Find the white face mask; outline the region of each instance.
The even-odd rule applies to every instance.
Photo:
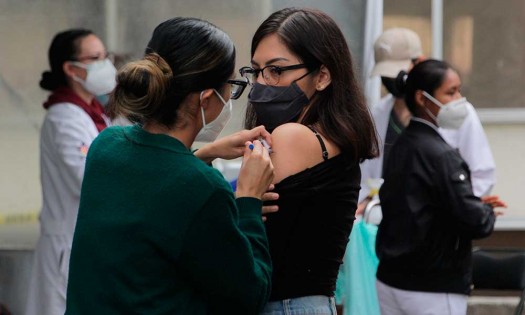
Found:
[[[201,106],[201,112],[203,124],[202,128],[197,135],[195,141],[206,142],[213,142],[219,135],[227,124],[231,117],[232,111],[232,105],[231,98],[227,103],[223,98],[214,88],[214,91],[224,105],[223,108],[219,114],[216,119],[206,124],[204,110]],[[202,99],[202,92],[201,94],[201,101]]]
[[[423,91],[423,95],[428,98],[431,102],[440,107],[440,109],[436,118],[425,106],[425,109],[430,116],[434,119],[439,127],[446,129],[459,129],[465,120],[468,115],[468,110],[466,105],[467,101],[465,97],[451,101],[446,104],[441,104],[440,102],[425,91]]]
[[[73,79],[78,82],[83,86],[85,90],[92,94],[96,96],[108,94],[115,88],[116,84],[116,69],[109,59],[105,59],[88,64],[84,64],[79,62],[71,62],[76,66],[86,69],[87,73],[86,80],[73,76]]]

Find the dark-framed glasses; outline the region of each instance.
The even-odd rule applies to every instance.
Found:
[[[285,66],[281,66],[269,65],[264,67],[260,69],[255,69],[251,67],[242,67],[239,71],[242,77],[246,78],[252,84],[257,81],[259,74],[262,73],[263,79],[267,85],[277,85],[279,82],[281,73],[286,71],[304,68],[308,68],[309,65],[305,64],[294,64],[296,65]]]
[[[231,93],[230,98],[233,99],[238,99],[242,94],[244,90],[248,84],[248,79],[244,78],[240,79],[233,79],[227,80],[227,83],[231,85]]]

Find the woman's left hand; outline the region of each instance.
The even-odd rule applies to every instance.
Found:
[[[271,148],[271,136],[264,126],[259,126],[249,130],[242,130],[231,135],[223,137],[211,143],[205,145],[194,153],[200,159],[207,163],[211,163],[216,158],[220,158],[229,160],[237,158],[244,155],[245,142],[252,141],[263,138]]]
[[[273,192],[274,187],[275,188],[274,184],[271,184],[268,189],[266,193],[262,195],[262,201],[274,201],[278,199],[279,197],[278,193]],[[278,206],[276,205],[268,205],[262,207],[262,218],[263,222],[266,221],[266,215],[270,213],[273,213],[278,211]]]
[[[501,210],[496,208],[507,208],[507,204],[498,197],[500,196],[492,195],[490,196],[483,196],[480,198],[483,203],[488,204],[494,209],[494,212],[496,216],[502,215],[505,213]]]

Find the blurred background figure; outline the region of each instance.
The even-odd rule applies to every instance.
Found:
[[[368,179],[382,178],[383,166],[389,155],[390,149],[409,122],[412,114],[408,109],[405,102],[402,88],[408,72],[416,64],[425,59],[422,52],[420,39],[416,33],[406,28],[392,28],[384,32],[376,41],[374,45],[375,58],[376,64],[372,72],[372,76],[379,76],[388,94],[382,98],[380,102],[372,105],[371,112],[374,119],[380,141],[380,156],[375,159],[366,161],[361,165],[362,175],[359,213],[370,199],[370,188],[367,183]],[[453,130],[440,127],[439,132],[447,143],[458,150],[467,163],[472,175],[473,191],[478,196],[489,194],[495,183],[495,165],[488,141],[480,121],[474,108],[471,104],[467,103],[468,116],[458,130]]]
[[[74,228],[78,211],[81,185],[84,172],[86,156],[93,140],[109,123],[102,106],[97,100],[95,96],[107,94],[112,91],[115,86],[116,69],[108,58],[106,50],[100,39],[89,30],[83,29],[72,29],[56,34],[49,49],[49,61],[50,71],[43,72],[40,86],[44,89],[52,92],[48,99],[43,105],[47,112],[41,129],[40,142],[40,161],[43,204],[40,216],[40,236],[35,251],[26,309],[26,315],[62,315],[65,310],[65,305],[69,260]]]
[[[401,85],[400,91],[404,92],[406,104],[412,115],[409,125],[392,146],[390,156],[384,166],[384,182],[379,193],[383,216],[377,233],[376,248],[379,264],[377,272],[377,292],[382,314],[397,315],[442,314],[465,315],[467,310],[467,300],[472,284],[472,240],[486,237],[492,233],[496,216],[502,213],[494,208],[507,206],[496,196],[476,197],[473,192],[469,167],[457,151],[445,142],[437,128],[459,129],[469,114],[466,99],[460,94],[461,82],[457,72],[444,62],[435,60],[426,60],[415,65],[408,75],[405,86]]]
[[[384,166],[390,154],[390,150],[409,123],[413,115],[407,107],[404,97],[404,87],[407,76],[413,66],[425,59],[423,53],[419,36],[412,30],[405,28],[392,28],[383,32],[375,41],[374,46],[375,65],[370,76],[380,76],[383,86],[388,93],[376,104],[371,104],[371,113],[375,123],[380,143],[380,153],[378,158],[365,161],[361,165],[361,187],[357,214],[361,215],[378,190],[377,183],[382,181]],[[438,131],[448,144],[457,149],[470,168],[474,194],[480,197],[489,193],[495,183],[495,164],[487,138],[477,114],[473,106],[467,102],[465,106],[468,114],[459,129],[449,129],[438,126]],[[361,294],[375,300],[375,286],[370,286],[366,291],[361,284],[355,283],[349,275],[353,273],[349,262],[355,257],[346,256],[345,261],[347,271],[340,277],[346,277],[340,284],[348,289],[341,293],[346,296],[347,308],[358,309],[362,308],[361,298],[352,298],[352,294]],[[375,266],[365,273],[371,284],[375,278]],[[371,212],[373,222],[378,223],[381,217],[380,210]],[[375,231],[374,227],[367,227],[366,231]],[[349,243],[347,247],[363,245]],[[368,236],[375,238],[375,232]],[[364,274],[357,271],[360,276]]]

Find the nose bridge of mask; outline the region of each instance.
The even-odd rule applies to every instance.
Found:
[[[254,84],[250,92],[249,96],[255,96],[259,101],[264,102],[271,102],[277,99],[282,100],[293,100],[298,95],[302,93],[302,91],[294,81],[290,85],[286,86],[273,86],[257,83]],[[254,95],[253,93],[257,93]]]
[[[105,60],[98,60],[94,62],[87,64],[85,64],[81,62],[76,61],[72,62],[75,66],[77,66],[86,70],[94,69],[97,68],[102,67],[108,62],[112,62],[107,59],[103,59]]]
[[[462,104],[460,103],[466,102],[466,97],[461,97],[461,98],[454,100],[446,104],[448,105],[445,106],[450,106],[452,107],[457,105],[458,104]]]

